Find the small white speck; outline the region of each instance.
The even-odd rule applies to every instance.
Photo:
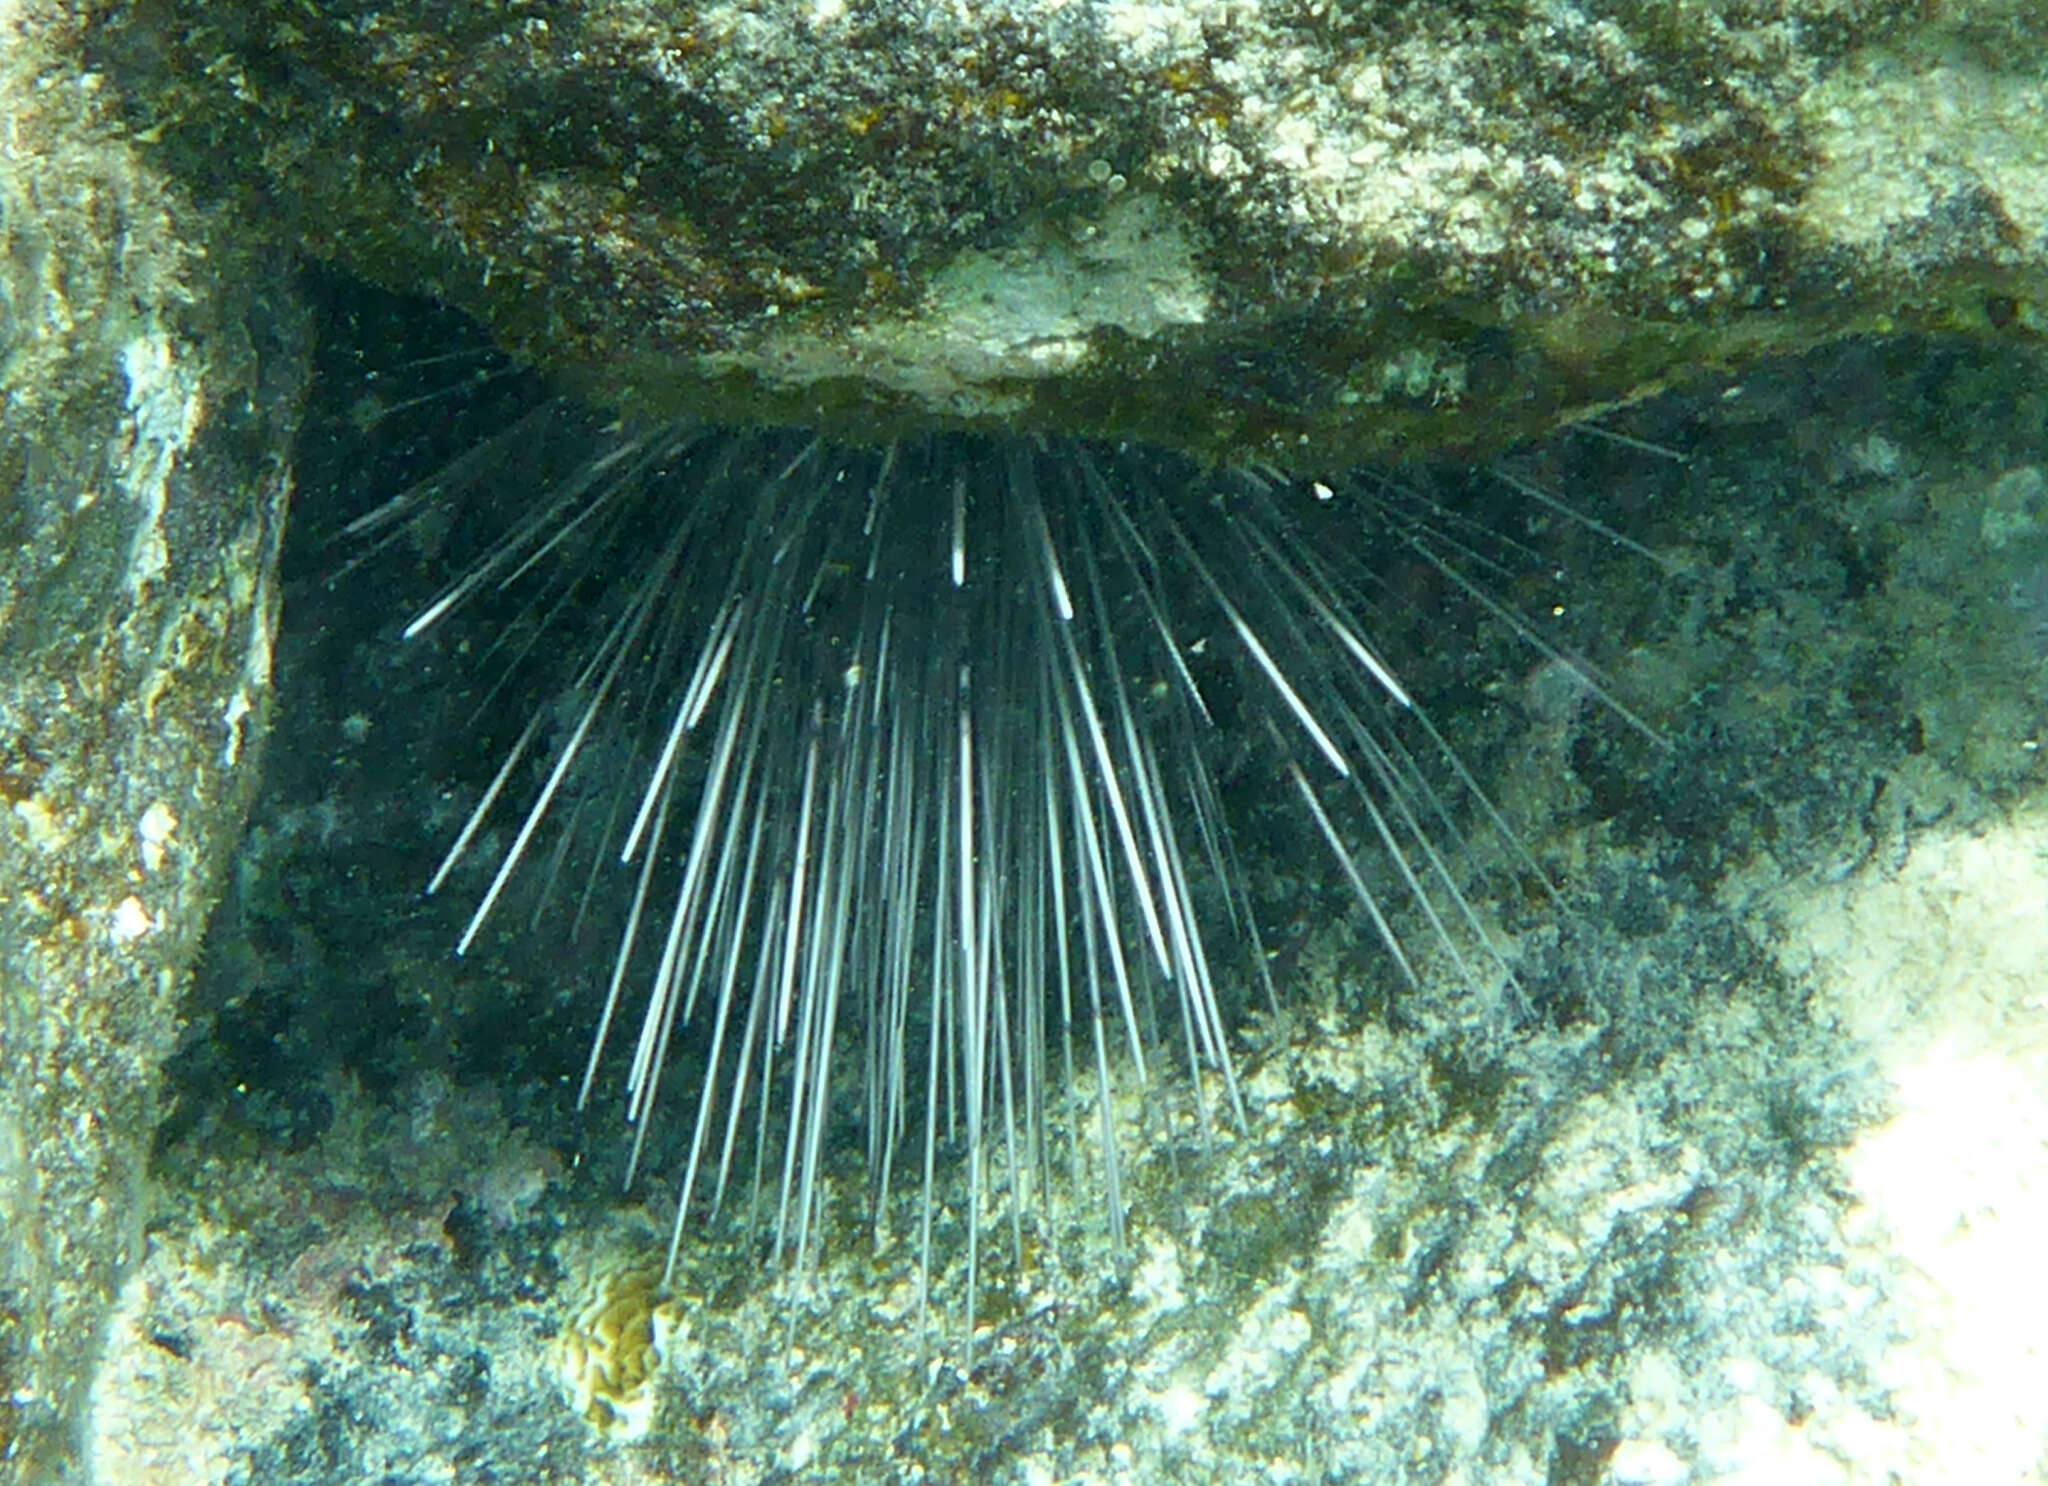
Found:
[[[1609,1466],[1609,1479],[1630,1486],[1674,1486],[1690,1477],[1690,1469],[1670,1448],[1657,1440],[1628,1440],[1616,1447]]]
[[[243,736],[243,723],[255,711],[246,691],[239,688],[230,698],[223,710],[222,718],[225,734],[221,757],[222,768],[231,768],[238,762]]]
[[[1183,1386],[1174,1386],[1159,1395],[1155,1402],[1162,1421],[1169,1434],[1184,1434],[1198,1424],[1206,1408],[1206,1400],[1194,1389]]]
[[[149,806],[136,825],[141,844],[140,853],[145,869],[153,873],[161,868],[166,852],[166,848],[177,828],[179,822],[173,811],[162,801],[156,801]]]
[[[114,909],[111,930],[112,937],[118,942],[130,942],[154,930],[155,926],[147,911],[136,897],[129,895]]]

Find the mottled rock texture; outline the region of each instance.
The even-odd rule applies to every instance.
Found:
[[[2048,126],[2038,102],[2048,62],[2048,21],[2033,0],[1465,0],[1340,5],[1321,0],[770,0],[742,5],[603,0],[302,5],[281,0],[131,0],[107,4],[99,49],[186,178],[292,243],[388,285],[435,293],[484,319],[501,341],[631,411],[816,422],[861,437],[943,420],[1141,437],[1213,454],[1318,466],[1424,446],[1492,445],[1696,373],[1883,326],[2035,336],[2048,277]]]
[[[142,157],[111,116],[112,92],[77,65],[78,25],[64,6],[0,3],[0,384],[6,407],[0,430],[0,1482],[72,1480],[72,1442],[110,1303],[141,1244],[143,1166],[156,1116],[157,1068],[174,1032],[177,997],[250,793],[267,700],[275,606],[271,576],[288,480],[282,456],[300,396],[306,350],[302,318],[264,262],[211,237],[204,217]]]

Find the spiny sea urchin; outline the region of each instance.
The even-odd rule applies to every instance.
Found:
[[[480,710],[507,739],[431,883],[474,882],[464,950],[514,895],[589,899],[610,861],[624,905],[579,1098],[590,1099],[606,1051],[625,1045],[631,1179],[676,1058],[689,1064],[670,1267],[687,1223],[743,1189],[778,1261],[802,1266],[818,1240],[828,1135],[844,1100],[858,1105],[876,1208],[903,1165],[919,1187],[919,1272],[932,1268],[935,1171],[945,1148],[965,1166],[969,1324],[984,1217],[1000,1214],[1019,1253],[1027,1213],[1050,1200],[1068,1163],[1051,1132],[1095,1130],[1087,1199],[1120,1249],[1124,1198],[1109,1105],[1118,1079],[1144,1086],[1162,1060],[1197,1072],[1195,1124],[1242,1119],[1229,1044],[1240,1005],[1272,998],[1267,941],[1235,838],[1247,820],[1286,811],[1362,911],[1398,980],[1413,983],[1417,932],[1464,980],[1485,937],[1461,889],[1455,842],[1475,820],[1519,847],[1379,647],[1382,633],[1427,647],[1442,621],[1417,587],[1496,617],[1583,686],[1591,672],[1493,594],[1496,574],[1528,563],[1496,530],[1399,479],[1361,476],[1323,482],[1261,468],[1214,471],[1146,447],[945,434],[865,449],[790,430],[605,427],[545,395],[351,524],[355,546],[429,525],[454,554],[450,578],[404,627],[414,637],[473,605],[487,610],[477,635],[504,658]],[[1495,492],[1548,520],[1561,505],[1504,467],[1489,477]],[[1080,1087],[1093,1105],[1049,1122],[1048,1097]],[[576,453],[549,473],[541,450],[564,442]]]

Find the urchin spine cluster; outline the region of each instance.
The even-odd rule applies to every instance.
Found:
[[[1372,579],[1359,545],[1392,539],[1454,578],[1455,570],[1384,497],[1255,471],[1206,472],[1158,451],[946,435],[875,451],[837,447],[803,434],[668,428],[613,433],[576,475],[542,491],[407,628],[413,635],[492,588],[525,596],[524,647],[558,649],[575,592],[596,584],[605,616],[549,704],[534,711],[433,879],[441,887],[520,788],[531,793],[461,941],[468,949],[546,830],[599,835],[634,877],[581,1094],[639,1007],[626,1083],[636,1168],[675,1037],[692,1027],[703,1057],[667,1262],[705,1196],[715,1211],[739,1182],[771,1208],[775,1257],[800,1266],[815,1249],[832,1090],[857,1047],[870,1179],[878,1204],[907,1155],[921,1166],[920,1274],[931,1271],[935,1165],[942,1142],[964,1154],[970,1306],[986,1198],[1002,1193],[1012,1227],[1056,1185],[1045,1093],[1075,1086],[1075,1052],[1089,1064],[1101,1144],[1099,1205],[1113,1245],[1122,1246],[1122,1180],[1110,1122],[1114,1079],[1148,1080],[1163,1052],[1217,1075],[1227,1119],[1241,1119],[1220,981],[1263,978],[1266,959],[1213,762],[1221,712],[1301,804],[1403,976],[1414,976],[1400,937],[1344,836],[1352,828],[1377,848],[1452,958],[1463,935],[1445,919],[1470,913],[1440,844],[1456,828],[1405,736],[1447,756],[1369,639]],[[474,472],[428,482],[357,523],[369,535],[428,503],[456,499]],[[1246,945],[1249,975],[1218,971],[1211,945],[1228,937]]]

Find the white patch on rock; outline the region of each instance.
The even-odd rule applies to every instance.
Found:
[[[131,942],[155,930],[156,926],[150,915],[138,898],[131,894],[123,899],[113,910],[109,933],[119,943]]]
[[[1877,49],[1815,87],[1801,103],[1821,164],[1799,212],[1802,220],[1827,240],[1876,250],[1892,232],[1926,227],[1948,206],[1982,192],[1994,198],[2021,252],[2038,253],[2048,241],[2048,113],[2044,113],[2039,80],[2022,69],[2008,72],[1993,70],[1958,49],[1936,55],[1905,58]]]
[[[164,523],[170,474],[202,422],[204,408],[199,375],[184,365],[170,339],[159,329],[153,328],[122,346],[121,362],[128,385],[126,405],[131,421],[123,482],[143,514],[132,544],[127,579],[130,592],[137,597],[168,568],[169,552]]]
[[[1093,334],[1113,326],[1141,339],[1207,319],[1212,303],[1191,234],[1167,205],[1134,193],[1105,208],[1100,219],[1067,237],[994,251],[966,250],[933,276],[924,310],[914,316],[819,334],[796,328],[769,337],[757,351],[706,358],[712,369],[740,368],[779,383],[798,385],[849,375],[931,401],[984,411],[1016,396],[999,392],[989,384],[1034,381],[1071,372],[1090,360]]]
[[[145,810],[137,826],[140,854],[145,870],[153,873],[161,869],[169,845],[179,825],[177,817],[167,804],[156,800]]]
[[[1871,1419],[1855,1401],[1808,1391],[1813,1413],[1796,1425],[1761,1407],[1730,1444],[1738,1460],[1885,1460],[1904,1481],[2038,1482],[2048,1423],[2048,1289],[2041,1282],[2041,1235],[2048,1230],[2048,928],[2048,808],[2038,803],[2001,827],[1979,835],[1923,841],[1897,873],[1865,872],[1790,908],[1783,961],[1811,976],[1823,999],[1819,1009],[1865,1046],[1891,1089],[1891,1117],[1859,1138],[1843,1160],[1861,1203],[1845,1233],[1860,1264],[1884,1273],[1890,1342],[1876,1361],[1873,1381],[1891,1400],[1885,1416]],[[1811,1471],[1772,1479],[1847,1479]]]

